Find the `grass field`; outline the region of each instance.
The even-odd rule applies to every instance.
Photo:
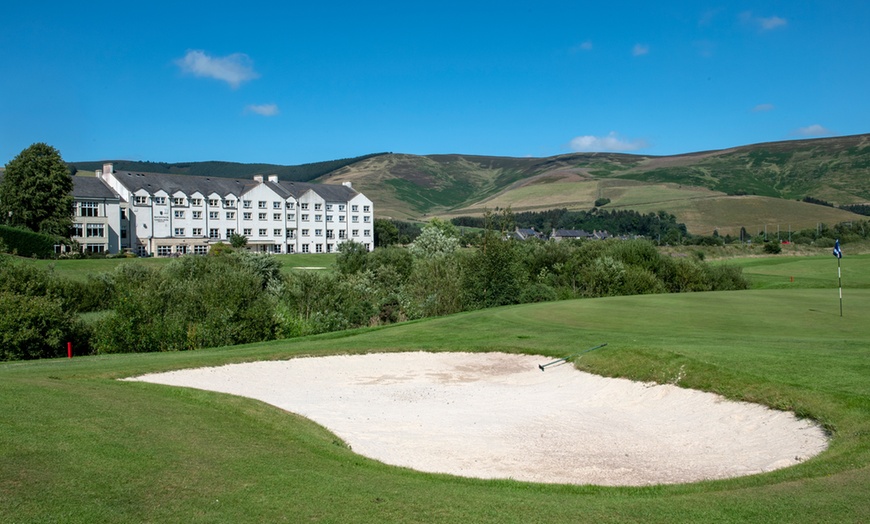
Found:
[[[845,289],[849,307],[839,316],[835,289],[827,276],[837,260],[827,257],[738,260],[758,288],[748,291],[605,298],[507,307],[391,326],[239,347],[190,352],[106,356],[0,364],[0,522],[757,522],[870,522],[870,323],[870,256],[846,257],[854,285]],[[788,410],[819,420],[832,434],[831,447],[822,455],[791,468],[744,478],[684,485],[623,488],[527,484],[508,480],[477,480],[421,473],[384,465],[356,455],[328,431],[302,418],[255,401],[215,393],[114,380],[147,372],[304,355],[382,351],[500,351],[542,354],[542,361],[603,342],[609,347],[582,357],[577,366],[601,374],[691,387]],[[770,282],[793,273],[797,276],[793,289],[776,289]]]
[[[84,280],[90,275],[112,272],[119,264],[139,263],[149,266],[161,266],[169,262],[172,258],[163,258],[149,257],[147,258],[104,258],[61,260],[39,260],[23,258],[19,259],[22,263],[32,263],[40,267],[52,268],[55,274],[64,278],[76,280]],[[331,253],[315,254],[298,253],[300,254],[274,255],[280,262],[283,271],[289,271],[301,268],[310,268],[314,267],[328,269],[333,267],[336,255]]]

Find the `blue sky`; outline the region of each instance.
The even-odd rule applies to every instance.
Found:
[[[543,2],[383,2],[375,4],[315,2],[175,3],[63,2],[58,5],[18,1],[4,7],[0,46],[0,165],[34,142],[46,142],[58,148],[66,161],[123,159],[173,162],[213,160],[300,164],[386,151],[414,154],[452,153],[509,156],[546,156],[586,150],[668,155],[772,141],[870,132],[870,1],[649,2]]]

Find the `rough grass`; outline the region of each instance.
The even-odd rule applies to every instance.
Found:
[[[870,356],[869,289],[850,289],[844,317],[838,315],[835,289],[810,289],[821,282],[800,288],[610,298],[508,307],[398,325],[240,347],[180,353],[121,355],[0,364],[0,522],[459,522],[867,522],[870,518]],[[624,488],[546,485],[426,474],[388,466],[357,456],[328,431],[304,419],[251,400],[209,392],[113,380],[146,372],[303,355],[381,351],[504,351],[542,354],[542,361],[606,342],[608,347],[581,357],[577,366],[601,374],[674,383],[798,412],[821,422],[833,435],[828,452],[794,467],[751,477],[685,485]],[[747,261],[747,273],[826,273],[834,259],[796,259],[795,266]],[[870,264],[868,257],[843,258],[858,272],[853,278],[865,282]]]

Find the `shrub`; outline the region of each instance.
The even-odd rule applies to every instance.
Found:
[[[17,360],[58,357],[66,354],[66,343],[79,338],[74,313],[63,308],[59,300],[43,296],[28,296],[5,292],[0,292],[0,360]]]
[[[779,242],[769,242],[764,244],[763,249],[764,253],[771,254],[779,254],[782,252],[782,248]]]
[[[57,237],[45,234],[38,233],[25,229],[0,225],[0,237],[5,251],[25,257],[50,258],[54,257],[54,246],[61,243],[61,239]]]

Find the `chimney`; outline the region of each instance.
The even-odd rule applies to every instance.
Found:
[[[256,175],[252,178],[256,181],[260,183],[263,183],[264,180],[262,175]]]
[[[352,189],[352,182],[348,181],[344,181],[346,182],[342,182],[343,187],[344,186]]]
[[[102,178],[101,174],[102,175],[112,175],[113,173],[113,164],[108,162],[103,164],[103,168],[101,173],[97,175],[98,177]]]
[[[278,181],[278,175],[274,174],[270,175],[268,175],[268,181],[270,182],[277,183]]]

